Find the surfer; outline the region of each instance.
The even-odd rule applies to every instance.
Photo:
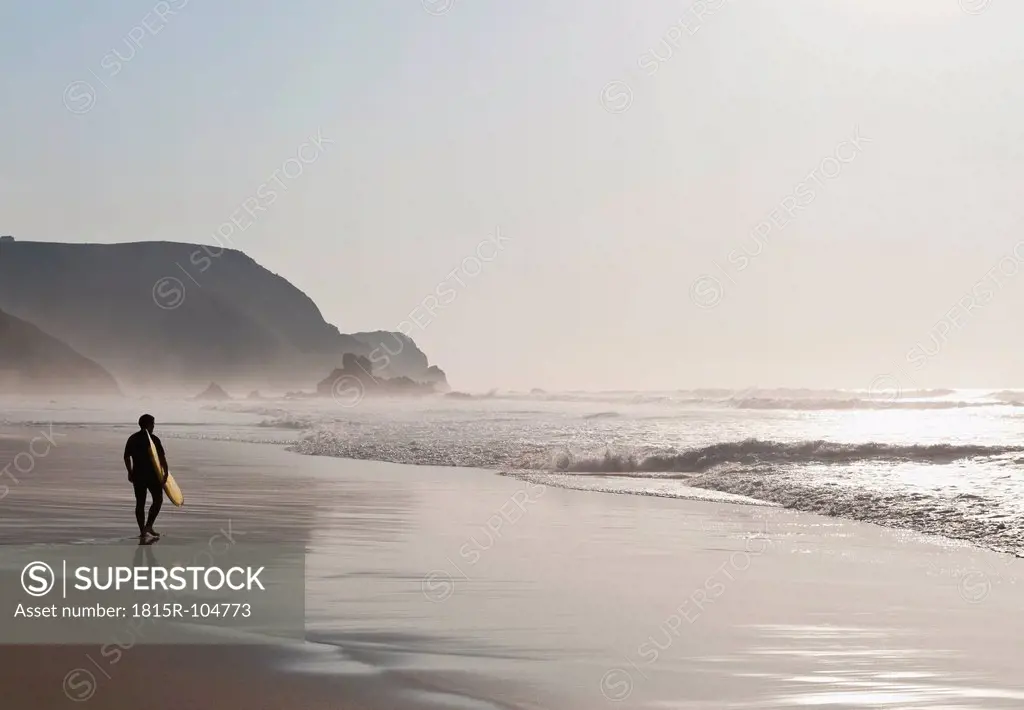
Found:
[[[140,430],[129,437],[126,443],[124,454],[124,461],[128,474],[128,479],[134,487],[136,501],[135,514],[140,533],[140,542],[146,541],[147,537],[159,538],[160,534],[153,529],[153,525],[161,509],[163,497],[163,480],[151,461],[149,439],[151,438],[158,454],[161,467],[167,472],[168,467],[161,441],[153,433],[155,426],[155,419],[152,415],[144,414],[139,419]],[[145,506],[148,492],[153,498],[147,518],[145,514]]]

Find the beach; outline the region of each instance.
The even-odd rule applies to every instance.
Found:
[[[463,1],[242,3],[159,0],[153,3],[5,3],[5,146],[0,167],[0,612],[0,710],[939,710],[1024,710],[1024,384],[1019,354],[1024,344],[1024,208],[1015,190],[1023,109],[1020,0],[520,2]]]
[[[770,506],[568,490],[473,468],[421,466],[298,455],[279,445],[166,437],[164,443],[187,504],[179,510],[166,504],[157,525],[170,540],[202,541],[229,526],[233,535],[258,543],[301,542],[306,548],[306,641],[256,645],[157,646],[141,644],[112,665],[89,647],[4,647],[2,668],[14,707],[54,708],[85,701],[97,706],[315,708],[661,708],[1007,708],[1024,706],[1024,687],[1014,655],[1023,629],[1019,580],[1024,574],[1021,560],[954,541]],[[132,544],[132,498],[120,461],[124,433],[64,426],[1,500],[0,539],[6,545]],[[38,426],[18,425],[1,431],[0,462],[12,461],[38,437]]]

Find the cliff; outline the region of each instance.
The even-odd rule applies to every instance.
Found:
[[[108,369],[126,384],[202,386],[212,381],[228,385],[251,383],[261,386],[309,386],[325,371],[338,366],[344,353],[369,356],[376,340],[344,334],[326,321],[312,299],[282,277],[267,270],[240,251],[180,243],[76,244],[6,241],[0,244],[0,309],[34,323]],[[440,378],[410,338],[403,348],[377,369],[383,377],[407,376],[414,380],[435,382]]]
[[[98,364],[82,356],[66,344],[42,331],[32,324],[0,311],[0,394],[97,394],[116,395],[120,394],[118,385],[112,376]]]

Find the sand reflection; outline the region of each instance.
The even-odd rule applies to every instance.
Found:
[[[859,627],[770,625],[755,627],[766,644],[750,651],[748,655],[764,658],[773,657],[783,665],[803,666],[803,672],[797,674],[773,673],[773,678],[783,689],[758,705],[773,708],[801,707],[858,708],[942,708],[946,710],[968,710],[1022,706],[1024,692],[986,685],[986,679],[976,674],[957,673],[951,669],[960,653],[946,649],[917,647],[907,643],[907,635],[897,630]],[[818,669],[807,669],[808,660],[817,665]]]

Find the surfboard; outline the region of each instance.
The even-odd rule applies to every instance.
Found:
[[[149,447],[149,451],[152,464],[163,482],[163,489],[169,500],[177,507],[181,507],[184,501],[182,492],[169,471],[164,471],[160,461],[158,453],[154,443],[148,431],[146,431]]]

